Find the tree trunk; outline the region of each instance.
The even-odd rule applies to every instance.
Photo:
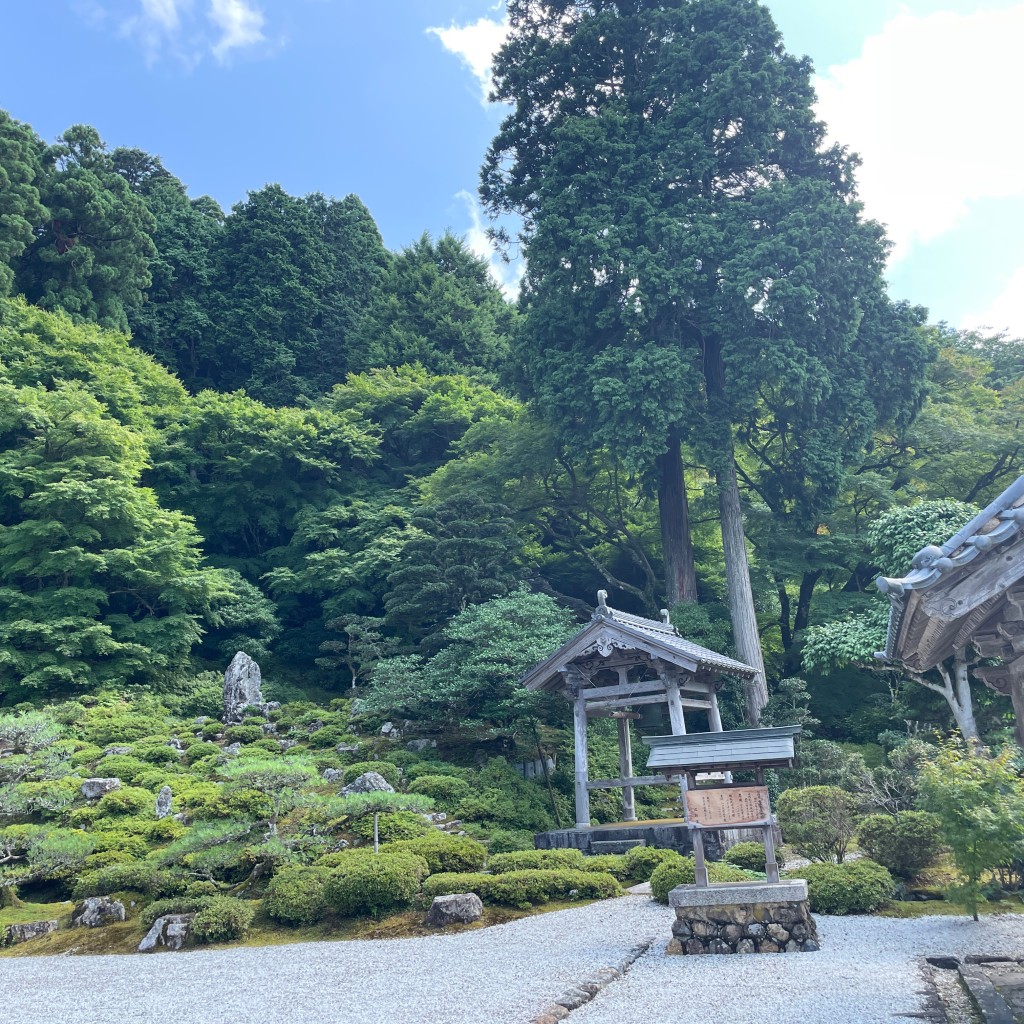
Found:
[[[1014,678],[1010,684],[1010,695],[1014,712],[1015,722],[1015,737],[1019,746],[1024,750],[1024,678]]]
[[[374,853],[379,854],[379,816],[378,812],[374,812],[373,819],[373,833]]]
[[[949,706],[958,727],[965,741],[972,750],[976,751],[983,746],[976,723],[969,683],[966,652],[964,648],[955,652],[952,661],[952,672],[947,664],[939,663],[935,667],[942,680],[941,686],[925,679],[920,675],[911,673],[922,685],[941,694]]]
[[[659,511],[664,561],[666,601],[669,608],[681,602],[697,602],[697,588],[693,550],[690,530],[688,500],[679,437],[673,436],[669,439],[667,451],[657,458]]]
[[[768,695],[762,651],[751,587],[742,512],[734,463],[730,460],[728,465],[715,474],[718,483],[722,535],[729,603],[735,646],[738,658],[756,671],[755,678],[744,682],[746,701],[746,717],[751,726],[759,726],[761,713],[768,700]]]

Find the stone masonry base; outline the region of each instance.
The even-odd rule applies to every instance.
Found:
[[[748,953],[810,952],[819,950],[816,926],[810,914],[805,889],[801,892],[779,892],[775,886],[748,886],[752,898],[746,902],[742,886],[730,886],[728,891],[718,893],[721,902],[716,901],[714,886],[701,890],[691,886],[677,887],[669,896],[677,914],[672,929],[673,937],[667,948],[668,954],[685,955]]]

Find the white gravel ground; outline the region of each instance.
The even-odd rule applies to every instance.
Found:
[[[739,1024],[791,1019],[806,1024],[868,1024],[921,1010],[919,956],[973,952],[1024,953],[1024,917],[990,918],[977,925],[965,919],[931,918],[903,921],[868,918],[818,918],[824,949],[815,954],[715,957],[664,957],[673,912],[642,896],[629,896],[582,908],[528,918],[507,925],[460,934],[406,940],[314,943],[140,956],[0,959],[0,1024],[164,1024],[168,1020],[200,1024],[524,1024],[573,983],[601,966],[619,962],[636,942],[653,935],[659,939],[628,973],[570,1016],[570,1024],[684,1024],[719,1019]]]

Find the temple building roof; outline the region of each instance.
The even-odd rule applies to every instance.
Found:
[[[615,651],[634,651],[673,665],[691,674],[712,677],[722,673],[751,679],[756,673],[754,668],[685,639],[668,620],[668,613],[664,611],[662,621],[637,616],[609,607],[606,602],[606,593],[600,590],[598,606],[589,622],[574,637],[524,676],[521,681],[528,689],[560,689],[564,684],[563,675],[572,663],[596,657],[607,658]]]
[[[928,545],[914,556],[909,574],[899,578],[879,578],[875,585],[890,598],[891,606],[885,649],[876,656],[885,661],[901,661],[914,671],[927,671],[972,640],[976,644],[990,634],[1001,636],[1007,632],[1009,648],[1015,650],[1015,629],[1008,630],[1006,619],[1015,620],[1020,597],[1017,588],[1024,577],[1024,479],[1023,475],[967,524],[941,545]]]

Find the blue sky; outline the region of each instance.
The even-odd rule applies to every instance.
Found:
[[[488,54],[501,38],[503,11],[491,0],[385,0],[377,5],[345,0],[20,0],[4,10],[5,59],[0,65],[0,105],[49,140],[73,122],[93,123],[110,145],[132,145],[157,153],[194,195],[210,193],[226,208],[269,181],[294,192],[357,193],[370,208],[389,246],[398,249],[425,231],[455,230],[483,253],[486,245],[473,197],[481,158],[502,114],[482,102]],[[789,50],[811,56],[818,75],[819,111],[837,138],[862,154],[861,191],[869,213],[887,224],[895,244],[889,272],[892,295],[929,306],[933,320],[1024,333],[1024,149],[1020,112],[1024,91],[1017,50],[1024,35],[1024,0],[775,0],[770,4]]]

